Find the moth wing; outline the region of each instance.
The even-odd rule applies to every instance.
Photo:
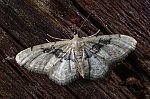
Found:
[[[31,71],[38,72],[38,73],[47,74],[49,77],[51,79],[57,83],[61,85],[64,84],[66,84],[70,82],[76,78],[78,74],[76,72],[74,58],[73,54],[72,49],[70,49],[69,45],[70,45],[69,41],[61,41],[57,42],[47,43],[31,47],[32,48],[28,48],[22,51],[16,55],[16,60],[19,65],[23,66],[27,69]],[[72,61],[71,59],[72,57]],[[67,56],[68,55],[70,56]]]
[[[133,38],[129,36],[124,35],[120,35],[118,34],[116,35],[106,35],[94,37],[86,38],[83,39],[84,44],[83,59],[83,63],[85,68],[86,74],[86,76],[90,78],[91,79],[102,78],[106,75],[109,70],[111,64],[117,63],[119,60],[123,60],[131,51],[135,49],[137,41]]]

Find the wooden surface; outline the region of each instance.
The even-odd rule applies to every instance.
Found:
[[[54,99],[52,98],[61,99],[73,99],[77,98],[86,99],[150,99],[150,0],[0,0],[0,99]],[[24,68],[19,66],[14,59],[15,55],[20,51],[26,48],[39,44],[46,43],[46,38],[50,41],[58,41],[48,37],[46,34],[56,37],[63,38],[72,38],[73,34],[72,30],[76,30],[81,36],[86,36],[94,34],[99,28],[102,31],[98,35],[109,34],[124,34],[129,35],[133,37],[138,41],[137,48],[134,52],[127,57],[120,65],[116,65],[109,77],[104,80],[98,80],[94,81],[86,80],[80,78],[76,81],[68,85],[64,86],[60,86],[48,79],[48,76],[35,73],[28,71]],[[131,82],[127,80],[129,78],[135,78]],[[80,28],[83,22],[85,22],[81,29]]]

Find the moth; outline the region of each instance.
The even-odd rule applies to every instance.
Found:
[[[52,42],[34,46],[26,49],[20,52],[16,55],[16,61],[19,65],[23,66],[27,69],[38,73],[47,74],[51,80],[59,84],[60,85],[65,85],[73,81],[79,77],[80,76],[81,76],[86,79],[92,79],[92,80],[100,78],[104,78],[107,73],[112,65],[113,64],[119,62],[119,60],[123,60],[131,51],[135,50],[137,42],[134,38],[130,37],[131,36],[116,34],[111,35],[93,36],[79,38],[78,35],[74,35],[73,39],[66,39],[62,41]]]

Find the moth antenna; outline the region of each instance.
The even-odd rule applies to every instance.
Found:
[[[83,22],[79,28],[80,29],[81,29],[89,17],[90,17],[91,13],[89,13],[85,20],[84,22],[83,20]]]
[[[89,17],[90,17],[91,13],[88,14],[88,15],[84,20],[79,28],[80,29],[81,29]],[[74,23],[72,27],[73,31],[73,34],[76,35],[77,34],[79,38],[79,34],[76,32],[75,31],[75,25]]]
[[[87,17],[86,16],[86,20],[85,18],[84,20],[79,28],[80,29],[81,29],[89,17],[90,17],[91,13],[89,13]],[[79,34],[74,30],[75,29],[75,25],[73,25],[74,34],[75,36],[77,34],[79,38]]]
[[[63,39],[54,37],[48,34],[46,35],[49,36],[51,38],[58,40],[64,41],[65,40],[69,40],[67,39]]]
[[[92,37],[97,35],[100,31],[100,29],[98,29],[98,31],[92,35],[91,36],[87,36],[89,37]],[[86,38],[87,37],[82,37],[82,38]]]

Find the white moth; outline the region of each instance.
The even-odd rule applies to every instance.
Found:
[[[43,44],[31,47],[24,50],[17,54],[16,59],[17,63],[29,70],[32,71],[40,73],[47,74],[51,80],[52,80],[61,85],[65,85],[79,77],[79,75],[87,79],[93,79],[102,78],[107,74],[109,69],[112,64],[116,63],[120,60],[123,60],[130,52],[136,48],[136,45],[137,41],[133,38],[129,36],[117,34],[113,35],[107,35],[97,36],[85,37],[79,38],[78,35],[74,35],[74,37],[71,41],[67,39],[63,41],[53,42]]]

